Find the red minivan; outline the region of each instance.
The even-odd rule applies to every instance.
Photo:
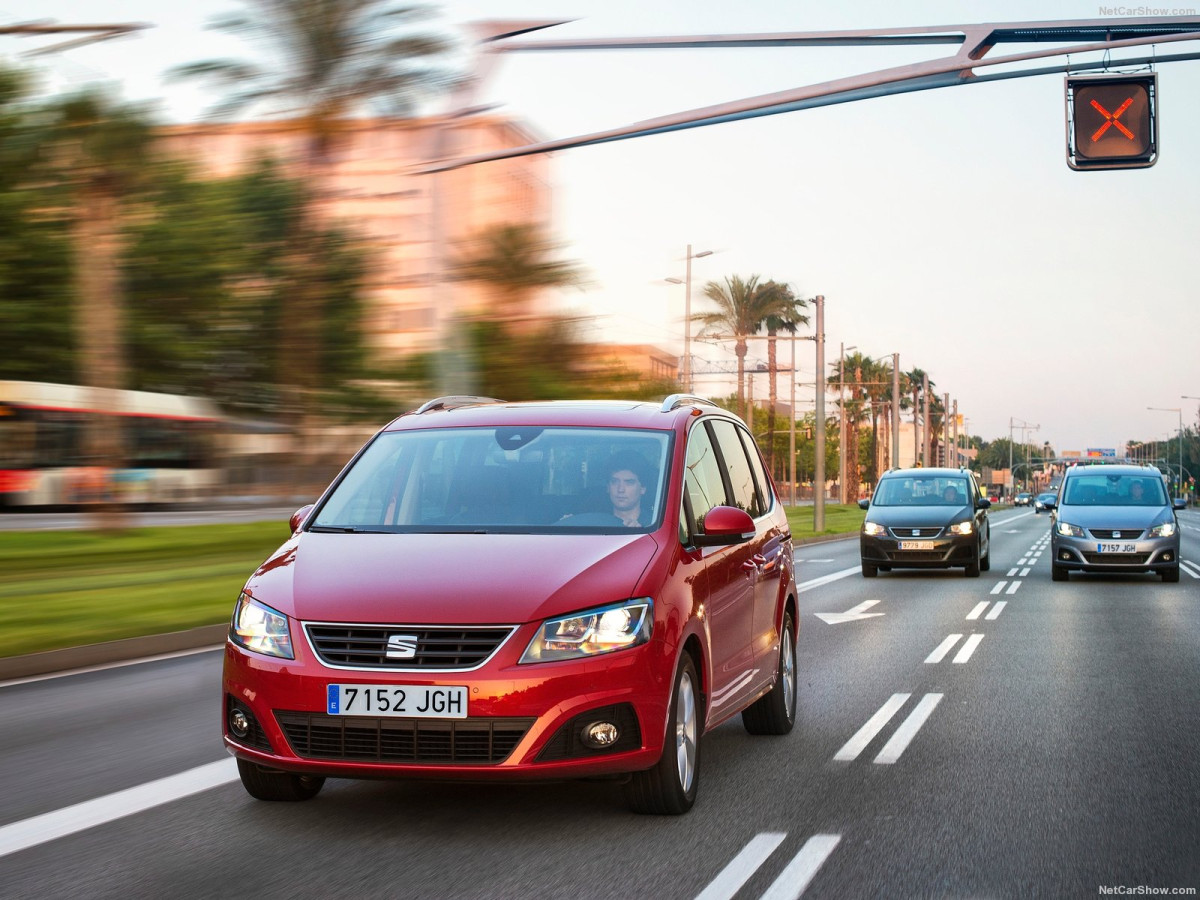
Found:
[[[387,424],[356,454],[317,502],[292,516],[292,535],[247,581],[236,604],[224,655],[223,736],[249,794],[262,800],[303,800],[316,796],[326,778],[551,779],[613,775],[623,781],[630,808],[641,813],[682,814],[696,801],[702,736],[739,712],[750,734],[787,734],[795,721],[797,615],[792,541],[785,514],[750,433],[739,418],[700,398],[674,394],[662,403],[587,401],[509,403],[480,397],[439,397]]]

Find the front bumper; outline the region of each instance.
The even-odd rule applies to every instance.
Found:
[[[675,660],[659,641],[590,659],[517,666],[516,661],[533,633],[522,628],[499,654],[477,670],[453,672],[349,670],[325,666],[302,641],[296,644],[296,660],[281,660],[246,651],[227,640],[223,681],[223,725],[225,745],[236,757],[268,767],[294,773],[351,778],[409,777],[455,779],[556,779],[631,772],[652,767],[661,756]],[[460,720],[326,715],[327,685],[334,684],[467,686],[467,717]],[[596,749],[585,745],[578,732],[597,719],[617,723],[621,735],[612,746]],[[230,722],[235,710],[246,716],[251,726],[241,735],[234,734]]]
[[[930,546],[919,549],[901,549],[902,543],[907,543],[907,539],[898,539],[889,535],[871,536],[860,534],[860,554],[863,562],[881,567],[906,568],[942,568],[965,567],[976,560],[977,535],[973,534],[967,535],[944,535],[931,539],[912,539]]]
[[[1177,534],[1167,537],[1142,539],[1134,541],[1099,541],[1090,537],[1077,537],[1065,536],[1054,533],[1051,540],[1052,564],[1058,568],[1074,571],[1124,573],[1141,573],[1173,569],[1179,566],[1179,538]],[[1131,546],[1128,552],[1105,552],[1100,549],[1102,544],[1123,543]]]

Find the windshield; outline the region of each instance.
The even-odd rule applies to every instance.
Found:
[[[535,532],[649,530],[661,521],[671,433],[629,429],[504,426],[381,433],[356,461],[312,520],[311,530],[410,532]]]
[[[971,497],[969,480],[961,476],[920,476],[916,477],[886,477],[880,482],[872,500],[873,506],[961,506],[969,503]]]
[[[1165,489],[1161,477],[1137,475],[1099,473],[1078,476],[1068,480],[1063,503],[1069,505],[1139,506],[1162,506],[1167,504]]]

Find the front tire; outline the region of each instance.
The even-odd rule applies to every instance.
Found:
[[[1178,565],[1170,569],[1161,570],[1161,578],[1164,583],[1178,583],[1180,578],[1180,571]]]
[[[697,794],[702,715],[699,687],[695,666],[690,656],[685,651],[680,660],[675,677],[670,706],[670,717],[661,757],[652,769],[634,773],[625,787],[626,800],[631,810],[637,814],[660,815],[680,815],[692,809]]]
[[[245,789],[255,799],[266,801],[298,802],[311,799],[319,793],[325,781],[324,777],[300,775],[267,769],[238,758],[237,763],[240,778]]]
[[[873,578],[877,576],[878,572],[878,567],[875,565],[869,564],[864,561],[861,564],[862,577],[867,578]]]
[[[1057,582],[1064,582],[1069,580],[1068,571],[1067,569],[1052,564],[1051,571],[1052,581]]]
[[[755,735],[784,735],[791,731],[795,722],[797,698],[796,636],[790,613],[785,613],[780,642],[776,681],[770,692],[760,698],[742,712],[743,725],[748,733]]]

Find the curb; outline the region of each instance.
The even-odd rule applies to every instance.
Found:
[[[847,540],[854,538],[858,536],[858,531],[851,532],[825,535],[823,535],[793,540],[794,545],[798,546]]]
[[[216,648],[222,645],[229,630],[228,622],[217,625],[202,626],[184,631],[133,638],[11,657],[0,658],[0,681],[57,673],[163,654],[208,647]]]

